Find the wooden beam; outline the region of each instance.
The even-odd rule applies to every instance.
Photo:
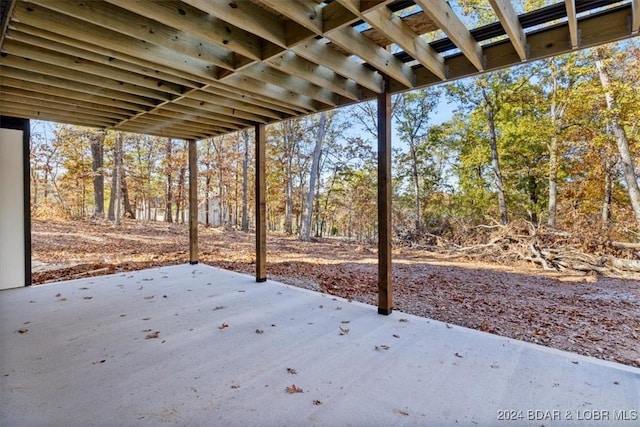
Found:
[[[117,120],[121,120],[129,116],[132,112],[111,107],[103,104],[84,101],[80,101],[69,98],[50,95],[46,94],[8,87],[2,86],[0,88],[3,101],[20,102],[31,105],[36,107],[40,106],[42,107],[46,106],[59,108],[68,111],[73,111],[86,112],[99,115],[102,117]],[[4,78],[2,82],[4,85]]]
[[[303,58],[291,51],[288,51],[281,55],[264,61],[272,67],[290,75],[301,78],[321,87],[353,100],[359,100],[362,95],[357,83],[339,75],[324,65],[320,65]]]
[[[632,5],[632,19],[631,32],[634,34],[638,34],[640,31],[640,0],[633,0]]]
[[[347,27],[340,30],[326,34],[330,40],[344,49],[352,53],[371,65],[381,73],[387,75],[397,81],[409,88],[413,87],[415,83],[415,77],[411,68],[398,59],[390,52],[377,45],[353,27]]]
[[[42,97],[50,96],[62,98],[74,101],[97,104],[101,106],[101,109],[113,109],[113,111],[121,111],[128,114],[133,114],[142,110],[142,106],[94,94],[89,94],[69,89],[62,89],[54,86],[41,84],[13,78],[11,77],[3,76],[0,83],[2,87],[2,94],[6,90],[21,90],[38,94]]]
[[[380,74],[370,70],[343,54],[330,47],[321,40],[311,39],[291,48],[296,54],[312,62],[319,63],[329,68],[338,74],[355,81],[362,86],[379,94],[382,90],[382,78]]]
[[[337,103],[337,98],[334,93],[324,88],[310,83],[304,80],[281,71],[262,63],[256,63],[253,67],[246,68],[239,73],[243,75],[265,83],[269,83],[283,88],[294,93],[310,98],[328,105],[335,106]],[[220,81],[225,82],[224,78]]]
[[[419,5],[424,13],[436,24],[463,53],[468,60],[480,71],[484,71],[483,57],[482,48],[445,0],[415,0],[415,3]]]
[[[116,80],[88,74],[69,68],[11,55],[0,56],[0,64],[3,67],[12,67],[33,72],[77,82],[92,85],[95,87],[94,91],[98,94],[101,88],[113,91],[121,92],[122,96],[117,99],[130,99],[129,96],[136,95],[147,99],[147,101],[157,99],[167,101],[171,99],[171,95],[161,92],[141,87],[127,83],[121,83]]]
[[[28,0],[38,5],[111,31],[114,31],[137,40],[153,44],[220,67],[231,70],[235,69],[238,60],[232,51],[203,41],[186,32],[181,32],[180,37],[176,37],[176,30],[152,19],[129,12],[99,1],[85,2],[81,0],[56,1],[42,0]],[[133,21],[137,25],[130,25]]]
[[[242,29],[223,21],[215,16],[205,15],[201,10],[174,2],[159,2],[128,0],[105,0],[119,7],[142,16],[152,17],[156,21],[185,33],[190,33],[210,42],[254,60],[262,60],[262,42],[260,38]]]
[[[39,120],[53,121],[63,123],[97,127],[108,127],[112,125],[114,121],[98,116],[89,114],[84,112],[75,112],[71,114],[66,111],[48,107],[38,108],[26,103],[17,103],[5,102],[0,99],[0,113],[15,117],[28,118]]]
[[[510,1],[498,0],[489,0],[491,6],[494,10],[502,26],[506,32],[521,60],[524,61],[527,59],[527,46],[526,36],[522,27],[519,21],[517,13]]]
[[[89,25],[85,22],[30,3],[28,7],[20,1],[15,7],[14,16],[21,22],[27,22],[32,26],[48,30],[72,39],[80,38],[82,42],[87,42],[111,50],[116,53],[142,59],[154,64],[191,74],[211,81],[217,78],[218,68],[204,61],[190,57],[172,49],[159,46],[151,46],[143,40],[139,40],[107,29]],[[47,4],[58,4],[63,2],[48,2]],[[82,28],[80,34],[77,28]]]
[[[10,31],[8,38],[12,40],[18,40],[30,45],[39,47],[97,63],[103,65],[145,76],[162,84],[175,83],[175,87],[196,88],[202,85],[197,83],[198,79],[189,79],[181,77],[177,74],[188,75],[182,71],[180,73],[157,64],[152,64],[147,61],[114,52],[104,48],[39,29],[34,28],[20,23],[16,23],[11,25],[15,30]]]
[[[192,139],[188,141],[188,157],[189,179],[189,264],[197,264],[199,260],[198,245],[198,185],[197,174],[198,170],[197,153],[197,142]]]
[[[267,280],[266,267],[266,174],[265,165],[266,145],[265,124],[255,124],[255,191],[256,249],[256,282],[263,282]]]
[[[443,56],[437,52],[421,37],[413,32],[414,31],[387,7],[374,9],[361,16],[373,27],[399,46],[426,68],[444,81],[446,78],[446,74]]]
[[[359,57],[383,73],[408,87],[413,87],[414,79],[412,70],[389,52],[379,46],[350,26],[343,27],[339,26],[337,28],[328,30],[323,27],[323,7],[312,0],[287,1],[273,0],[260,0],[263,2],[303,26],[319,35],[324,36],[345,50]],[[344,9],[344,13],[352,14],[348,10]],[[321,64],[324,58],[318,58]]]
[[[378,314],[390,315],[393,308],[392,283],[392,249],[391,238],[392,232],[391,205],[392,201],[391,152],[391,95],[386,84],[385,89],[377,98],[378,118],[378,240]]]
[[[214,95],[207,92],[198,90],[199,91],[193,91],[187,94],[185,97],[195,99],[217,105],[263,116],[275,119],[282,119],[282,115],[275,112],[271,109],[257,106],[249,103]]]
[[[137,111],[142,111],[142,106],[151,107],[155,105],[154,101],[147,98],[138,97],[130,94],[113,90],[98,87],[62,78],[42,74],[37,72],[27,71],[20,66],[12,67],[2,63],[2,59],[0,56],[0,65],[2,65],[2,78],[10,77],[15,79],[61,89],[79,92],[86,94],[88,100],[94,95],[97,95],[138,105]]]
[[[234,87],[251,91],[263,96],[281,100],[290,105],[291,108],[300,107],[308,112],[317,110],[317,103],[310,98],[285,89],[275,85],[267,83],[237,73],[229,77],[225,78],[224,82],[227,87]]]
[[[580,43],[579,36],[575,3],[575,0],[565,0],[565,4],[567,15],[568,24],[571,43],[571,47],[574,49],[578,48]]]
[[[277,94],[268,95],[264,92],[248,90],[242,87],[236,87],[219,83],[208,85],[203,91],[211,93],[217,96],[221,96],[242,101],[266,108],[292,115],[296,115],[299,113],[306,113],[308,109],[293,105],[282,100],[271,97]]]
[[[47,49],[29,45],[15,40],[7,40],[2,50],[14,55],[70,69],[74,72],[80,72],[84,74],[101,77],[107,81],[115,80],[124,84],[128,84],[156,91],[160,94],[165,93],[176,95],[181,94],[184,88],[177,85],[135,73],[118,69],[82,59],[76,56],[71,56]]]

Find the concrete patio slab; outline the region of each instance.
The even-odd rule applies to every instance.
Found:
[[[640,370],[397,312],[380,317],[374,307],[274,282],[256,283],[252,277],[202,265],[182,265],[4,291],[0,291],[0,426],[146,426],[169,425],[194,426],[345,426],[422,425],[453,426],[585,425],[640,426]]]

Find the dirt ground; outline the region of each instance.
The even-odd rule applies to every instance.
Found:
[[[412,249],[399,248],[394,250],[393,282],[395,310],[431,318],[496,334],[629,365],[640,367],[640,281],[580,274],[547,273],[528,265],[508,266],[476,262],[465,258]],[[71,222],[33,221],[33,277],[35,284],[187,262],[188,256],[188,231],[185,225],[141,224],[131,221],[117,227],[107,222]],[[376,305],[377,301],[377,255],[375,247],[328,239],[305,243],[288,236],[270,234],[268,238],[267,272],[270,278],[286,283]],[[200,227],[200,261],[209,265],[251,274],[255,271],[254,234],[236,231]]]

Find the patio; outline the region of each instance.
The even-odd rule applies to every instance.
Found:
[[[254,278],[205,265],[185,265],[0,291],[0,395],[0,426],[32,425],[240,425],[244,426],[347,425],[638,425],[640,406],[640,369],[589,358],[397,312],[380,317],[374,307],[274,282],[256,283]]]

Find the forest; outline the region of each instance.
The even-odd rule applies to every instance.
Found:
[[[628,41],[619,44],[588,50],[442,85],[399,94],[393,98],[393,230],[397,241],[433,245],[440,239],[458,241],[479,226],[505,225],[518,220],[577,233],[587,230],[612,236],[620,240],[637,241],[640,222],[640,191],[638,187],[638,154],[640,150],[640,43]],[[31,167],[32,204],[35,217],[95,218],[151,220],[181,223],[187,218],[187,141],[34,121],[32,126]],[[307,240],[311,237],[341,237],[357,241],[376,241],[376,104],[368,102],[267,126],[268,230],[281,231]],[[198,141],[200,219],[204,224],[248,230],[253,221],[253,129]],[[449,120],[436,122],[439,107],[446,105],[454,110]]]

